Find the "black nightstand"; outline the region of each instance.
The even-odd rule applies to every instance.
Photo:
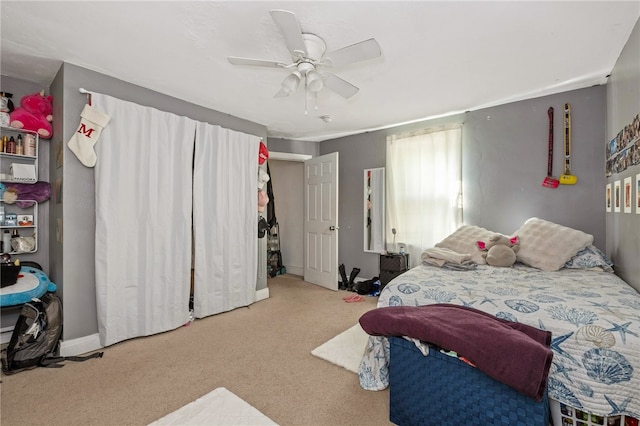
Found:
[[[393,253],[395,254],[380,254],[380,268],[379,276],[381,287],[384,287],[389,281],[405,272],[409,269],[409,255],[407,254]]]

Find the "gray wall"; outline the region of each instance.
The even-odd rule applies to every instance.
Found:
[[[384,167],[386,160],[386,136],[419,128],[431,127],[448,122],[463,122],[463,176],[464,222],[512,235],[527,218],[535,216],[594,234],[596,245],[605,249],[605,228],[602,198],[604,153],[603,146],[605,122],[605,87],[599,86],[489,108],[451,117],[432,120],[321,142],[320,154],[339,151],[339,222],[340,228],[339,263],[344,263],[348,272],[354,267],[361,267],[361,277],[371,277],[378,274],[378,254],[363,253],[362,173],[365,168]],[[572,105],[572,173],[578,176],[578,185],[551,189],[542,187],[541,183],[546,175],[548,129],[547,110],[550,105],[555,108],[554,131],[554,175],[561,175],[563,141],[562,132],[562,111],[565,101]],[[412,258],[412,265],[417,264],[417,260]]]
[[[611,140],[640,113],[640,19],[636,25],[613,70],[607,88],[607,104],[606,137],[603,143]],[[606,213],[606,219],[607,251],[615,265],[616,272],[640,292],[640,216],[634,209],[631,214],[620,212]],[[640,165],[635,165],[621,173],[613,175],[605,181],[612,184],[617,180],[623,182],[625,178],[632,177],[633,186],[637,185],[635,177],[640,171]]]
[[[584,231],[594,236],[594,245],[605,249],[604,211],[602,205],[604,154],[605,86],[598,86],[466,113],[463,135],[463,167],[464,221],[511,235],[529,217],[537,217]],[[561,185],[555,190],[541,186],[547,170],[548,118],[547,111],[551,105],[554,109],[554,174],[557,178],[563,172],[563,111],[565,101],[571,105],[572,133],[572,174],[578,177],[577,185]]]
[[[87,96],[77,91],[80,87],[128,101],[185,116],[261,137],[266,140],[266,127],[199,106],[95,72],[65,63],[51,85],[51,92],[54,97],[54,112],[59,119],[54,124],[53,152],[59,144],[64,143],[63,155],[64,166],[56,169],[54,155],[51,161],[51,182],[58,178],[63,178],[63,204],[50,215],[50,230],[55,233],[58,220],[62,219],[64,223],[63,245],[51,238],[50,276],[60,287],[64,303],[65,326],[63,339],[68,340],[97,333],[94,269],[95,255],[94,244],[95,214],[94,169],[84,167],[70,150],[66,148],[66,143],[77,129],[82,109],[87,100]]]
[[[268,138],[268,151],[310,155],[314,157],[319,155],[319,142],[299,141],[277,138]]]

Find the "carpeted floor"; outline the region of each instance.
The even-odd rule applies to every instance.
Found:
[[[2,377],[0,423],[4,426],[27,425],[146,425],[223,386],[280,425],[390,425],[388,391],[373,392],[360,389],[357,375],[343,368],[311,355],[311,351],[354,325],[362,314],[376,306],[377,298],[367,297],[362,302],[346,303],[342,298],[352,293],[344,291],[334,292],[305,282],[295,276],[284,275],[268,280],[270,298],[244,308],[194,321],[190,326],[157,335],[125,341],[105,349],[104,358],[78,363],[68,363],[61,369],[40,368]]]

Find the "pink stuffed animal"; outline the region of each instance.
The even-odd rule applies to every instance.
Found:
[[[29,130],[37,132],[42,139],[50,139],[52,136],[52,96],[44,96],[44,90],[39,93],[23,96],[20,102],[20,107],[15,109],[10,115],[10,126],[19,129]]]

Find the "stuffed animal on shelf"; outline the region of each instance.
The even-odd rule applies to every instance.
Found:
[[[22,97],[19,107],[13,110],[10,114],[10,126],[14,128],[33,131],[37,132],[42,139],[50,139],[52,136],[52,96],[44,96],[44,91]]]
[[[505,267],[510,267],[516,262],[516,254],[519,249],[519,241],[517,236],[509,237],[499,234],[495,234],[489,238],[488,242],[478,241],[477,244],[478,248],[482,251],[487,251],[487,253],[483,253],[482,255],[490,266]]]
[[[21,208],[27,208],[32,206],[34,201],[41,203],[50,199],[51,193],[51,187],[50,183],[43,181],[38,181],[33,184],[13,183],[6,183],[3,187],[1,198],[4,203],[11,204],[15,204]]]

